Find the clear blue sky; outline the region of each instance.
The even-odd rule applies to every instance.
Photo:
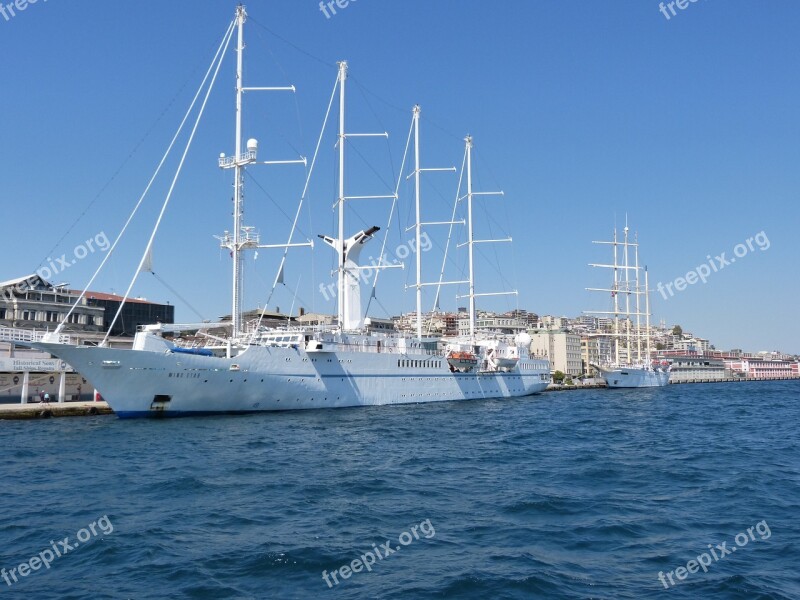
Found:
[[[247,84],[297,86],[299,93],[248,96],[245,135],[260,138],[263,159],[311,155],[341,58],[350,63],[350,132],[389,131],[390,140],[357,140],[349,154],[349,192],[387,194],[399,168],[414,102],[423,105],[423,167],[460,166],[464,134],[473,134],[476,146],[476,187],[505,190],[505,198],[480,201],[478,237],[515,237],[514,247],[482,248],[479,291],[519,288],[519,306],[543,314],[575,316],[584,310],[608,308],[609,299],[583,290],[607,282],[586,264],[607,258],[590,240],[607,238],[626,217],[639,235],[652,286],[673,281],[722,252],[732,258],[735,246],[763,231],[770,242],[667,300],[653,293],[654,317],[710,339],[717,347],[800,352],[797,269],[800,183],[800,5],[789,1],[699,0],[667,20],[653,0],[602,2],[357,0],[327,19],[314,0],[249,1]],[[112,239],[137,199],[190,100],[233,13],[236,4],[214,0],[135,3],[41,0],[0,23],[2,114],[0,121],[0,198],[4,223],[1,280],[24,275],[102,231]],[[211,236],[230,228],[230,174],[216,169],[217,154],[233,152],[233,61],[226,61],[155,248],[155,272],[207,318],[229,313],[229,259]],[[264,241],[284,242],[303,182],[302,167],[264,167],[248,181],[246,222],[259,228]],[[335,311],[316,288],[328,279],[332,261],[330,248],[295,251],[271,308]],[[128,283],[168,183],[165,178],[95,289],[122,293]],[[333,232],[334,154],[330,130],[300,225],[306,237]],[[373,316],[413,310],[412,269],[384,272]],[[423,178],[426,220],[448,220],[457,177],[432,173]],[[248,264],[247,306],[264,305],[279,254],[265,251]],[[176,304],[179,320],[197,318],[173,292],[145,273],[133,293]],[[367,224],[387,225],[388,202],[354,203],[348,233]],[[97,252],[50,279],[83,286],[101,257]],[[442,252],[436,247],[425,255],[427,279],[436,277]],[[408,225],[411,187],[401,185],[400,226]],[[387,247],[390,253],[410,237],[394,222]],[[480,305],[497,311],[518,306],[513,298],[498,298]],[[455,288],[445,288],[442,308],[456,308]],[[459,279],[464,259],[455,257],[448,276]],[[442,245],[447,231],[434,229],[428,234]],[[376,255],[380,237],[366,253]],[[509,285],[497,277],[498,262]]]

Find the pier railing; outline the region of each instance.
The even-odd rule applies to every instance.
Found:
[[[21,342],[33,342],[40,341],[48,332],[46,331],[14,328],[0,327],[0,341]],[[59,336],[59,343],[67,344],[71,343],[70,336],[63,334]]]

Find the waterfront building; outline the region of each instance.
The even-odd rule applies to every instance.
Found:
[[[174,306],[168,303],[162,304],[148,301],[143,298],[128,298],[120,310],[124,297],[113,294],[96,292],[87,292],[85,300],[88,306],[103,308],[104,323],[111,323],[119,310],[119,314],[110,332],[111,336],[132,337],[140,326],[159,323],[170,324],[174,323]],[[77,297],[81,292],[72,290]]]
[[[98,333],[102,331],[105,323],[105,311],[103,307],[90,305],[85,297],[78,302],[80,293],[68,289],[62,285],[53,285],[36,274],[0,283],[0,327],[45,330],[55,329],[60,321],[74,308],[68,320],[67,330],[71,332],[91,332]]]
[[[581,357],[581,338],[578,334],[560,331],[543,331],[539,329],[532,329],[528,332],[531,336],[531,354],[538,357],[545,357],[550,360],[552,371],[560,371],[571,376],[581,375],[583,371]]]
[[[670,383],[677,383],[698,380],[722,380],[731,377],[731,371],[726,368],[723,360],[693,355],[678,356],[671,357]]]
[[[754,379],[768,379],[784,377],[791,377],[797,374],[797,363],[790,362],[789,360],[777,360],[754,358],[744,358],[740,360],[725,360],[726,364],[730,364],[730,368],[741,376]]]
[[[484,335],[515,335],[527,331],[528,327],[527,323],[521,319],[507,314],[503,315],[497,315],[493,313],[480,311],[475,324],[475,332]],[[470,327],[468,316],[464,317],[460,316],[458,322],[458,334],[461,336],[468,336]]]
[[[582,368],[583,375],[593,375],[597,371],[590,365],[609,364],[612,360],[612,342],[611,338],[607,336],[591,335],[585,335],[580,337]]]

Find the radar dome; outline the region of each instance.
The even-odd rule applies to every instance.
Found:
[[[527,333],[523,332],[518,334],[515,339],[516,345],[519,346],[530,347],[531,342],[532,340],[531,336]]]

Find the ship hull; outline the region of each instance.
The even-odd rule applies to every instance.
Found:
[[[608,368],[598,367],[609,388],[644,388],[661,387],[669,384],[669,371],[665,370],[659,370],[647,369],[639,367],[621,368]]]
[[[526,396],[543,391],[549,382],[549,366],[546,361],[527,359],[520,361],[520,369],[513,372],[450,372],[446,359],[438,356],[359,352],[307,352],[301,348],[251,346],[233,359],[171,353],[38,343],[31,345],[62,359],[91,381],[120,418],[165,417],[365,406]],[[414,364],[413,368],[401,365]]]

